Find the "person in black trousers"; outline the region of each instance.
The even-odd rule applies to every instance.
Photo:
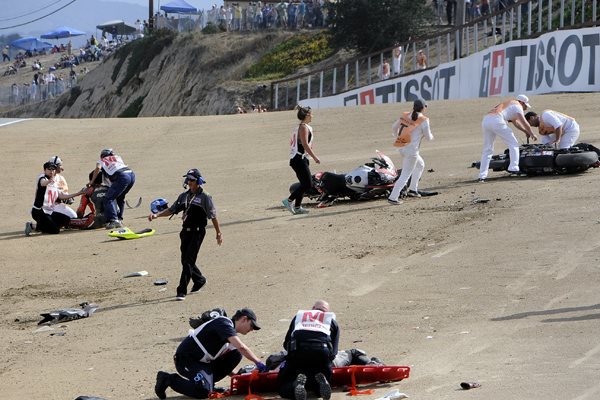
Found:
[[[176,392],[192,398],[202,399],[209,398],[214,389],[214,384],[231,373],[241,360],[243,356],[254,363],[258,372],[267,372],[267,367],[240,339],[238,334],[245,335],[252,331],[257,331],[261,329],[257,321],[256,314],[250,308],[243,308],[237,311],[231,319],[224,316],[219,316],[202,324],[188,335],[177,348],[174,358],[177,373],[158,372],[155,387],[155,394],[162,400],[167,398],[166,389],[170,388]]]
[[[315,162],[319,164],[320,160],[315,154],[312,149],[312,143],[314,138],[313,129],[309,124],[312,120],[311,108],[298,105],[297,117],[301,121],[298,127],[292,134],[290,145],[290,160],[289,164],[295,173],[301,185],[287,198],[282,201],[283,206],[293,214],[305,214],[309,211],[301,207],[301,204],[304,194],[312,188],[312,176],[309,167],[309,163],[308,156],[312,157]]]
[[[210,195],[203,190],[201,186],[205,182],[198,169],[190,169],[184,176],[184,187],[190,189],[180,195],[172,206],[158,213],[153,213],[148,216],[149,221],[159,217],[170,216],[183,211],[183,224],[180,234],[181,246],[180,244],[182,270],[179,284],[177,288],[176,300],[183,301],[187,294],[187,287],[190,281],[194,281],[190,294],[198,291],[206,284],[206,279],[196,265],[196,260],[206,232],[207,219],[210,219],[215,229],[217,244],[221,245],[223,240],[222,233],[216,215],[216,210]]]
[[[323,300],[318,300],[311,310],[299,310],[291,322],[283,344],[284,348],[287,352],[284,365],[280,370],[278,376],[279,393],[281,397],[296,400],[307,400],[307,389],[315,392],[325,400],[329,400],[331,396],[331,389],[330,385],[332,373],[332,363],[338,353],[339,335],[339,330],[335,314],[329,311],[329,304]]]

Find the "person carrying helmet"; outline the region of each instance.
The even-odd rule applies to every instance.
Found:
[[[87,187],[91,187],[101,171],[109,177],[111,184],[104,198],[104,205],[106,222],[105,229],[114,229],[123,227],[123,217],[125,202],[125,197],[135,183],[135,173],[125,164],[120,156],[114,153],[112,149],[103,149],[100,154],[100,159],[97,163]]]
[[[170,216],[183,211],[183,222],[180,234],[181,246],[180,244],[182,269],[179,285],[176,290],[176,300],[183,301],[188,293],[187,289],[190,279],[193,283],[190,293],[198,292],[206,283],[206,279],[196,265],[196,260],[206,232],[207,219],[210,219],[215,229],[217,244],[221,246],[223,239],[216,213],[216,209],[211,196],[200,186],[206,182],[198,169],[190,169],[184,176],[184,188],[189,189],[179,195],[176,201],[169,207],[157,213],[152,212],[148,217],[149,221],[161,217]]]

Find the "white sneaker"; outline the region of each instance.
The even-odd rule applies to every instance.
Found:
[[[298,207],[300,208],[295,208],[294,211],[295,214],[308,214],[309,212],[310,211],[302,207]]]

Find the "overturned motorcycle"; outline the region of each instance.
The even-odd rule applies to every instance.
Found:
[[[519,168],[521,172],[529,176],[555,174],[568,174],[582,172],[590,168],[600,166],[599,160],[600,150],[594,146],[586,143],[579,143],[567,149],[556,149],[552,145],[536,144],[524,144],[520,146]],[[509,166],[509,159],[508,148],[503,154],[493,155],[490,164],[489,168],[494,171],[507,171]],[[480,168],[480,161],[472,163],[471,167],[476,168]]]
[[[401,171],[396,169],[391,159],[376,149],[377,157],[372,157],[370,161],[344,174],[340,174],[333,172],[318,172],[312,176],[312,188],[303,195],[318,202],[317,207],[322,208],[330,206],[338,199],[347,198],[351,200],[367,200],[389,196]],[[289,191],[294,192],[301,184],[296,182],[290,186]],[[419,192],[423,195],[434,195],[438,192]],[[401,197],[406,196],[407,186],[402,191]]]

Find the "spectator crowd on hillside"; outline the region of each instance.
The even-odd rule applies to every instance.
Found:
[[[156,27],[161,28],[166,28],[179,31],[200,31],[210,24],[228,31],[251,31],[269,29],[301,29],[327,27],[328,15],[326,4],[330,0],[297,0],[290,2],[267,3],[257,2],[251,2],[247,5],[242,5],[235,3],[218,7],[214,4],[211,9],[199,11],[193,14],[156,14]]]

